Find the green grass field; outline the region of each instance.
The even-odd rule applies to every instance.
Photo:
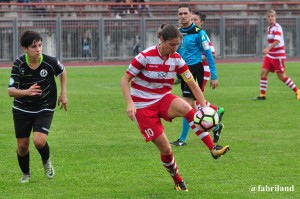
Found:
[[[223,120],[225,127],[219,142],[220,145],[230,145],[231,149],[227,154],[218,160],[214,160],[202,142],[190,131],[187,146],[173,149],[180,172],[187,184],[190,192],[176,192],[171,179],[160,162],[159,152],[152,143],[145,143],[135,123],[130,121],[126,114],[126,105],[120,89],[120,80],[127,67],[99,67],[67,68],[68,78],[68,111],[56,110],[48,141],[50,146],[52,162],[56,173],[54,179],[49,180],[45,177],[39,154],[31,142],[30,150],[32,175],[30,183],[21,185],[18,181],[21,176],[16,157],[16,143],[13,126],[11,110],[12,98],[9,98],[6,91],[9,77],[10,69],[0,69],[0,76],[0,123],[0,198],[67,198],[132,198],[136,199],[145,198],[231,198],[241,199],[248,198],[300,198],[300,160],[299,156],[300,102],[296,100],[293,92],[281,82],[277,78],[274,74],[270,74],[267,97],[267,101],[256,101],[250,100],[259,94],[259,87],[260,63],[255,64],[218,64],[219,88],[212,90],[206,86],[205,96],[210,102],[225,108],[225,113]],[[181,118],[177,118],[171,123],[165,123],[165,131],[171,142],[177,140],[181,127]],[[299,63],[287,63],[287,73],[300,88],[300,76]],[[271,191],[259,192],[249,192],[252,187],[257,188],[269,186],[294,187],[294,191],[290,192]],[[173,90],[175,94],[180,94],[180,85],[175,85]]]

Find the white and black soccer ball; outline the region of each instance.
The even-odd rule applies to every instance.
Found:
[[[215,110],[210,107],[203,107],[205,108],[201,108],[195,113],[194,117],[194,121],[195,125],[201,128],[202,130],[207,131],[212,130],[219,122],[219,118],[218,114]]]

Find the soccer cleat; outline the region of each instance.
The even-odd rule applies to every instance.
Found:
[[[211,154],[214,159],[217,159],[221,157],[221,155],[224,155],[229,149],[230,151],[230,147],[228,146],[223,147],[218,145],[215,145],[211,151]]]
[[[222,115],[223,116],[225,111],[224,108],[220,107],[219,106],[217,112],[219,117],[219,121],[220,123],[222,119]]]
[[[215,129],[213,131],[214,136],[213,141],[215,143],[217,143],[220,137],[220,135],[224,127],[224,125],[220,123],[215,127]]]
[[[188,190],[184,182],[185,181],[181,181],[181,182],[175,184],[175,189],[178,191],[186,191],[187,193]]]
[[[44,168],[45,174],[46,175],[48,179],[52,179],[54,176],[54,169],[51,163],[50,159],[49,159],[43,164]]]
[[[20,183],[23,183],[21,184],[26,183],[30,182],[30,174],[25,174],[23,173],[21,180],[20,178]]]
[[[170,142],[170,144],[180,147],[178,146],[185,146],[186,144],[186,142],[182,140],[179,139],[173,142]]]
[[[300,100],[300,90],[298,89],[296,93],[296,99],[299,100]]]
[[[252,99],[255,100],[266,100],[266,97],[264,96],[259,96],[255,98]]]

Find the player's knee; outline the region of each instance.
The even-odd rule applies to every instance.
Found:
[[[166,155],[170,155],[172,152],[171,146],[169,144],[168,146],[164,148],[161,152],[161,154]]]
[[[285,75],[281,73],[277,73],[277,76],[279,80],[284,81]]]
[[[176,98],[171,104],[169,111],[170,111],[170,108],[172,113],[171,118],[174,117],[178,117],[178,116],[182,117],[186,115],[192,108],[190,104],[183,99],[181,98]]]
[[[29,145],[28,145],[25,143],[21,144],[19,144],[18,147],[18,155],[22,157],[26,155],[28,153],[29,149]]]
[[[44,139],[34,138],[33,140],[34,144],[37,149],[40,149],[44,147],[46,142]]]
[[[192,98],[186,98],[183,100],[184,99],[179,99],[181,100],[180,102],[180,106],[184,112],[189,112],[190,110],[191,108],[192,110],[192,105],[190,105],[194,103],[194,99]]]

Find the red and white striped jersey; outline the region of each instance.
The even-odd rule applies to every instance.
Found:
[[[207,35],[207,40],[209,41],[209,45],[212,53],[214,56],[216,53],[215,49],[211,41],[210,40],[210,39]],[[207,61],[203,59],[202,58],[203,61],[202,62],[203,66],[209,66]],[[202,52],[202,56],[205,56],[204,52],[203,54]]]
[[[279,43],[271,49],[267,55],[265,55],[273,59],[286,59],[286,56],[284,40],[282,27],[277,23],[275,23],[268,27],[267,32],[268,46],[270,46],[273,42],[277,40]]]
[[[170,57],[166,60],[163,59],[158,49],[158,45],[148,48],[140,53],[133,59],[128,68],[126,72],[129,75],[133,77],[131,84],[131,96],[137,108],[144,108],[150,105],[155,103],[161,99],[167,94],[172,92],[171,91],[177,74],[181,74],[188,70],[188,67],[185,62],[177,52],[168,56]]]

